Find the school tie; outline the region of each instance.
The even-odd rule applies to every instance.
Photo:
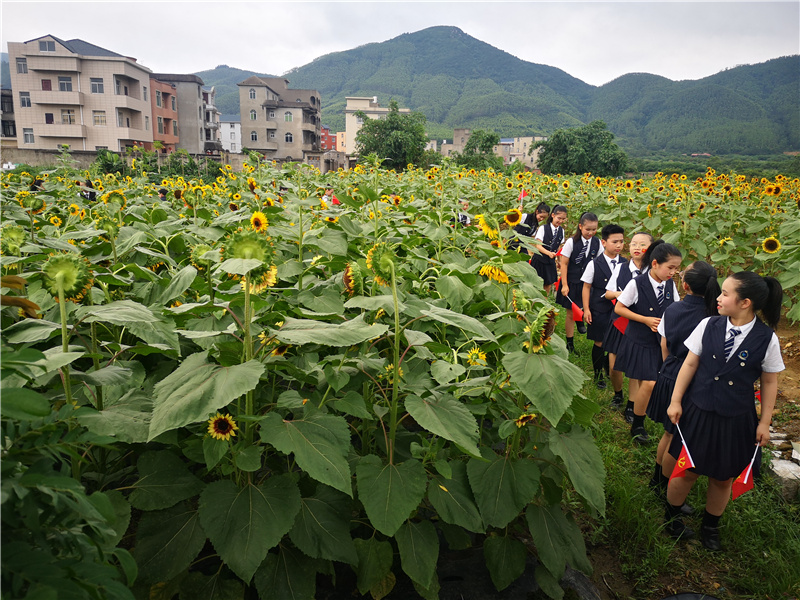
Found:
[[[663,306],[664,300],[664,285],[663,283],[657,286],[657,299],[659,306]]]
[[[612,259],[610,262],[611,266],[611,270],[613,271],[617,263],[617,261],[616,259]]]
[[[733,348],[735,337],[741,333],[741,330],[733,328],[729,330],[728,337],[725,342],[724,347],[725,357],[727,361]]]
[[[584,258],[586,254],[586,250],[588,245],[588,243],[584,243],[578,255],[575,260],[575,264],[580,264]]]
[[[641,270],[639,269],[635,269],[634,272],[635,276],[637,276],[641,275]]]

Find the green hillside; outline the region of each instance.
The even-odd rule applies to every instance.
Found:
[[[450,139],[454,127],[492,130],[504,137],[548,134],[559,128],[585,124],[597,119],[604,120],[626,150],[635,154],[708,152],[714,154],[771,154],[800,149],[800,56],[783,57],[759,64],[735,67],[699,80],[676,81],[650,74],[628,74],[597,88],[585,83],[559,69],[522,60],[467,35],[458,28],[440,26],[321,57],[286,74],[291,87],[319,89],[322,99],[322,121],[336,131],[344,129],[345,96],[377,96],[384,107],[393,98],[402,106],[423,112],[428,118],[428,134],[435,139]],[[223,113],[239,113],[237,83],[256,73],[222,65],[212,70],[197,73],[206,83],[217,87],[217,103]]]

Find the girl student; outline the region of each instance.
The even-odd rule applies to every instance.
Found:
[[[592,261],[598,254],[600,250],[600,243],[595,237],[598,227],[598,217],[594,213],[584,212],[581,216],[574,235],[566,241],[560,255],[560,292],[556,298],[557,303],[566,309],[565,322],[565,329],[567,349],[571,353],[575,352],[573,339],[575,326],[571,309],[573,301],[579,308],[583,308],[581,277],[588,263]],[[579,333],[587,333],[582,320],[578,326]]]
[[[652,235],[646,232],[638,232],[632,238],[629,245],[631,259],[622,266],[614,271],[606,287],[606,299],[613,301],[619,296],[626,286],[633,278],[646,272],[646,266],[643,261],[644,254],[654,240]],[[613,325],[619,316],[612,312],[611,321],[603,341],[603,347],[607,354],[609,363],[610,377],[614,393],[611,404],[620,409],[623,402],[623,373],[615,369],[616,356],[623,338],[623,333]],[[629,423],[633,423],[633,402],[629,400],[625,412],[625,418]],[[629,398],[635,397],[636,381],[629,381]]]
[[[555,258],[558,251],[565,238],[565,233],[562,226],[567,218],[567,208],[561,205],[555,205],[545,223],[539,226],[535,234],[535,240],[538,240],[537,251],[532,257],[531,262],[537,273],[543,280],[545,293],[549,293],[553,285],[558,279]]]
[[[608,224],[601,229],[601,242],[604,252],[588,263],[581,279],[583,283],[582,294],[582,304],[584,308],[584,318],[587,324],[587,338],[595,343],[592,348],[592,363],[596,385],[599,390],[607,387],[603,373],[607,366],[603,345],[603,341],[613,313],[613,303],[605,297],[606,287],[617,267],[627,260],[619,256],[624,246],[624,228],[615,224]]]
[[[641,445],[649,443],[649,437],[644,426],[645,412],[663,360],[657,329],[665,309],[679,298],[672,278],[681,266],[682,254],[678,248],[660,239],[649,246],[643,258],[644,264],[649,266],[648,271],[629,282],[617,299],[615,311],[619,316],[629,318],[629,323],[616,357],[616,368],[624,373],[631,381],[638,380],[636,395],[631,397],[634,412],[631,433],[633,440]]]
[[[514,231],[519,234],[524,236],[533,237],[540,226],[546,222],[550,214],[550,206],[544,202],[540,202],[535,208],[533,213],[523,213],[519,224],[514,227]],[[527,249],[523,247],[516,241],[509,244],[509,247],[519,247],[519,251],[524,254],[528,254]],[[522,204],[520,204],[519,210],[522,211]]]
[[[695,466],[682,477],[673,479],[668,485],[667,530],[673,537],[690,537],[692,533],[680,520],[680,508],[700,474],[709,477],[706,506],[702,521],[701,542],[710,550],[720,550],[719,522],[730,497],[732,482],[749,464],[756,448],[765,446],[770,440],[769,428],[777,394],[777,373],[784,369],[778,338],[774,331],[779,324],[783,291],[777,279],[743,271],[728,276],[716,301],[720,316],[704,318],[684,342],[689,351],[678,374],[667,415],[672,423],[680,425],[682,435]],[[755,411],[754,382],[760,378],[761,413],[760,420]],[[681,438],[674,435],[669,451],[676,459],[680,454]],[[760,310],[763,321],[755,316]]]
[[[721,290],[717,278],[717,271],[705,261],[696,261],[690,265],[681,273],[682,287],[685,293],[682,301],[671,305],[666,309],[658,326],[658,332],[661,336],[661,347],[664,360],[646,410],[647,414],[653,421],[664,424],[664,433],[657,448],[656,463],[653,475],[649,485],[661,498],[666,498],[667,486],[675,461],[667,452],[676,429],[667,416],[667,409],[670,403],[677,375],[689,351],[684,342],[699,323],[706,317],[718,315],[717,300]],[[689,507],[684,509],[684,514],[691,514]]]

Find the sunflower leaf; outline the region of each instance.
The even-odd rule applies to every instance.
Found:
[[[393,536],[418,505],[424,496],[427,478],[425,470],[419,461],[411,459],[397,465],[389,464],[384,465],[377,455],[368,455],[360,459],[356,470],[358,486],[358,495],[373,526],[387,536]]]

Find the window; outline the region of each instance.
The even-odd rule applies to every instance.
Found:
[[[285,136],[285,142],[288,143],[293,143],[293,137],[292,133],[286,133]]]
[[[275,139],[276,137],[276,133],[274,130],[270,130],[272,131],[269,131],[269,139]]]
[[[117,126],[120,127],[124,127],[124,117],[122,112],[121,111],[117,111]]]
[[[96,94],[104,94],[104,86],[102,78],[90,78],[91,89],[91,93]]]
[[[145,116],[145,130],[149,130],[150,126],[150,118],[149,116]]]
[[[148,101],[148,90],[147,86],[143,86],[143,100]]]
[[[54,117],[53,113],[45,113],[45,123],[48,124],[54,124]]]
[[[16,58],[17,72],[19,74],[28,74],[27,62],[27,58]]]
[[[39,52],[55,52],[55,41],[39,41]]]
[[[274,110],[270,110],[269,113],[269,115],[270,119],[274,119],[276,117],[276,113]]]
[[[163,119],[160,115],[157,118],[157,127],[159,135],[164,133],[164,126]]]
[[[30,92],[19,92],[20,108],[30,108],[31,106]]]
[[[158,107],[162,107],[162,94],[160,90],[156,90],[155,95],[156,93],[156,104]]]
[[[92,110],[93,121],[93,125],[98,126],[106,126],[107,123],[106,118],[106,112],[99,110]]]
[[[357,125],[363,125],[363,118],[361,117],[356,117],[356,121]]]
[[[172,95],[171,98],[171,107],[173,112],[175,112],[177,111],[176,104],[176,99],[174,95]]]
[[[173,120],[172,123],[173,134],[174,136],[178,136],[178,124],[177,120]]]
[[[250,120],[256,120],[257,118],[257,113],[255,110],[251,110],[250,113]]]
[[[235,133],[236,132],[232,131],[230,133],[230,138],[231,140],[235,140]]]
[[[232,152],[236,152],[237,150],[236,145],[237,144],[233,143],[231,145],[231,150]]]
[[[97,146],[95,147],[96,151],[103,150],[108,150],[108,146]]]
[[[58,77],[59,86],[59,90],[63,92],[72,92],[72,77]]]
[[[249,98],[252,100],[256,99],[256,93],[255,89],[251,88],[249,91]]]
[[[258,139],[258,135],[256,131],[251,131],[250,137],[251,141],[257,141]]]
[[[292,122],[293,120],[293,116],[291,112],[290,111],[286,111],[284,115],[284,121],[287,122]]]
[[[75,118],[75,109],[61,109],[61,120],[62,124],[72,125],[76,123]]]
[[[15,123],[12,121],[2,121],[2,137],[16,137],[16,132]]]
[[[52,91],[51,80],[47,79],[42,79],[41,81],[42,87],[42,91]]]
[[[28,144],[32,144],[36,141],[34,139],[33,128],[23,128],[23,143]]]

